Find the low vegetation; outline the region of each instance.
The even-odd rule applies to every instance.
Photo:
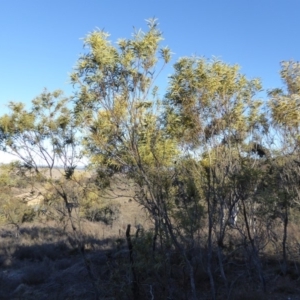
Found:
[[[300,62],[290,61],[281,63],[281,76],[285,88],[268,91],[267,99],[259,100],[258,95],[263,89],[259,79],[249,79],[239,72],[239,67],[214,59],[185,57],[176,62],[166,90],[161,97],[155,81],[160,72],[171,60],[170,49],[159,46],[163,38],[155,20],[147,20],[148,31],[136,31],[131,39],[119,39],[116,45],[111,43],[106,32],[97,30],[87,35],[84,41],[86,51],[79,59],[71,78],[75,91],[71,99],[64,96],[62,91],[44,92],[33,100],[31,109],[20,103],[9,103],[10,113],[0,117],[0,145],[2,150],[16,155],[18,163],[0,166],[0,218],[2,225],[0,235],[0,299],[257,299],[299,299],[300,260],[299,210],[300,206]],[[83,167],[83,161],[90,162]]]

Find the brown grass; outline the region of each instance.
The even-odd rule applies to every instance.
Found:
[[[22,224],[18,232],[14,226],[3,226],[0,230],[0,299],[74,299],[95,299],[95,293],[73,231],[67,225],[64,229],[59,222],[44,220],[44,224],[35,222]],[[131,266],[129,262],[129,254],[126,244],[125,234],[128,223],[132,225],[131,235],[135,236],[138,225],[148,231],[153,226],[146,213],[139,204],[134,201],[134,188],[131,182],[121,176],[115,178],[110,188],[101,197],[100,202],[118,207],[120,213],[118,218],[109,225],[81,220],[80,227],[80,233],[84,246],[85,257],[96,279],[96,283],[100,293],[100,299],[132,299],[131,288]],[[262,291],[256,277],[247,271],[242,247],[238,248],[239,236],[234,234],[228,234],[225,243],[226,248],[223,253],[229,257],[225,266],[231,291],[229,299],[238,300],[286,299],[295,300],[300,300],[300,273],[299,248],[300,236],[298,227],[291,223],[289,227],[289,272],[287,276],[282,276],[279,263],[281,238],[280,227],[272,229],[277,233],[277,249],[271,243],[266,246],[264,250],[266,254],[262,259],[267,281],[267,294]],[[157,299],[161,300],[170,299],[190,299],[189,288],[189,277],[183,261],[174,249],[166,255],[158,249],[157,258],[153,260],[151,249],[151,238],[146,234],[133,241],[135,252],[134,259],[138,262],[135,266],[140,282],[140,299]],[[210,299],[210,286],[206,265],[207,249],[200,247],[205,244],[206,228],[200,231],[201,238],[198,245],[188,254],[192,257],[195,279],[198,290],[199,299]],[[219,300],[226,299],[224,288],[219,288],[217,292]],[[216,284],[222,285],[220,275],[216,272],[215,276]],[[56,176],[61,176],[61,172],[57,170]],[[151,293],[156,294],[155,298],[151,297]],[[237,250],[231,248],[232,244]]]

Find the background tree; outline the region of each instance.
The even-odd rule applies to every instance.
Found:
[[[21,161],[20,168],[23,172],[23,176],[29,178],[33,182],[35,186],[44,196],[44,205],[51,204],[51,198],[57,201],[57,197],[53,197],[53,191],[63,204],[61,209],[56,205],[56,213],[59,213],[61,218],[66,221],[71,225],[73,237],[75,241],[75,246],[80,252],[93,285],[96,296],[98,299],[98,291],[94,276],[84,254],[84,241],[80,229],[80,223],[81,219],[78,215],[74,214],[73,208],[78,206],[83,199],[79,199],[70,189],[68,184],[71,180],[75,185],[76,183],[74,175],[75,169],[82,157],[79,135],[78,137],[75,121],[68,106],[69,99],[63,96],[62,91],[54,91],[52,94],[45,90],[42,94],[33,100],[31,110],[26,110],[24,104],[20,103],[10,103],[9,107],[12,113],[3,115],[0,119],[0,128],[4,136],[2,146],[3,151],[13,154]],[[58,177],[53,173],[54,169],[62,173]],[[48,206],[46,211],[50,212],[52,206]],[[39,184],[43,182],[43,187]],[[58,215],[54,215],[55,220]],[[51,213],[47,215],[51,217]]]
[[[176,135],[184,146],[196,152],[195,157],[201,160],[198,173],[203,179],[201,187],[206,200],[208,217],[208,270],[214,299],[215,295],[213,273],[211,264],[212,260],[213,229],[217,238],[219,265],[222,277],[227,287],[227,281],[223,266],[223,252],[225,234],[227,226],[235,223],[236,216],[241,197],[236,191],[237,187],[232,179],[234,174],[241,172],[245,159],[253,148],[253,141],[260,142],[258,133],[266,129],[266,122],[260,110],[262,102],[253,98],[257,92],[261,90],[261,85],[259,79],[247,80],[245,76],[239,73],[239,67],[228,65],[215,59],[211,61],[201,58],[182,58],[174,65],[174,73],[170,78],[170,86],[166,98],[169,107],[167,116],[169,133]]]
[[[273,162],[273,167],[277,172],[277,192],[276,202],[279,210],[278,213],[283,222],[283,233],[282,244],[283,262],[282,271],[284,275],[287,273],[287,243],[288,233],[287,229],[290,218],[290,208],[299,204],[299,168],[300,140],[300,63],[293,61],[283,61],[281,64],[281,76],[282,80],[285,85],[285,90],[281,89],[274,89],[268,92],[270,98],[268,105],[271,112],[272,124],[276,133],[275,139],[276,141],[276,147],[280,149],[280,155],[276,155],[276,158]]]

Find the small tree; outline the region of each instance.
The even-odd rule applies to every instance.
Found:
[[[170,49],[158,47],[162,39],[162,34],[158,29],[156,20],[147,20],[148,31],[144,32],[140,30],[135,32],[132,39],[120,39],[115,48],[108,39],[108,34],[102,31],[94,31],[85,38],[85,45],[88,49],[87,53],[81,56],[74,72],[71,76],[72,82],[78,86],[79,90],[75,98],[76,105],[75,112],[78,122],[85,125],[85,144],[92,162],[111,172],[123,172],[128,176],[133,179],[136,185],[136,200],[148,210],[153,219],[155,226],[153,238],[153,250],[155,255],[156,244],[159,237],[161,248],[169,247],[170,243],[176,247],[184,258],[189,270],[193,298],[196,298],[195,285],[193,277],[193,268],[179,241],[178,233],[175,229],[175,222],[171,212],[174,207],[174,188],[172,184],[175,167],[174,163],[177,159],[179,153],[176,140],[166,129],[163,113],[164,107],[158,96],[158,89],[155,85],[155,80],[159,73],[170,60]]]
[[[300,63],[293,61],[283,61],[281,64],[281,77],[286,87],[286,90],[280,89],[274,89],[269,92],[270,99],[268,105],[271,111],[272,119],[272,124],[277,133],[276,140],[281,154],[277,156],[274,162],[274,168],[278,170],[277,177],[277,183],[279,190],[276,198],[278,207],[281,211],[279,214],[283,222],[283,240],[282,244],[283,262],[283,274],[287,273],[287,252],[286,248],[287,238],[287,229],[289,221],[289,208],[299,204],[299,163],[298,159],[300,152]]]
[[[75,121],[68,106],[69,99],[63,96],[62,91],[54,91],[52,94],[45,90],[43,93],[32,101],[32,107],[29,111],[25,109],[25,105],[21,103],[10,103],[9,107],[12,113],[3,115],[0,119],[0,132],[2,132],[2,150],[14,155],[22,162],[20,166],[25,177],[30,177],[38,187],[39,182],[47,183],[40,189],[46,198],[53,193],[53,189],[63,204],[63,210],[57,210],[71,225],[77,248],[79,249],[93,285],[98,300],[98,292],[93,274],[84,254],[84,241],[82,238],[80,230],[77,230],[80,225],[80,218],[78,218],[72,213],[72,209],[81,199],[75,198],[74,193],[70,193],[67,184],[74,179],[74,173],[77,165],[80,161],[82,157],[82,153],[80,145],[80,141],[77,131]],[[54,169],[61,167],[60,178],[55,177]]]
[[[198,165],[198,173],[202,178],[202,193],[206,200],[208,216],[208,272],[210,279],[213,297],[215,299],[215,291],[212,267],[212,261],[213,229],[217,237],[219,264],[222,277],[227,287],[227,281],[222,260],[223,243],[227,226],[236,219],[237,208],[241,199],[235,192],[237,188],[231,178],[241,170],[245,156],[250,155],[252,142],[258,139],[257,133],[261,129],[266,129],[266,122],[260,110],[262,102],[253,98],[257,92],[262,88],[259,79],[248,80],[244,75],[240,74],[238,66],[231,66],[217,60],[208,61],[202,58],[182,58],[174,66],[175,73],[170,77],[170,84],[166,99],[169,106],[167,116],[169,132],[179,138],[182,144],[189,149],[194,150],[202,165]]]

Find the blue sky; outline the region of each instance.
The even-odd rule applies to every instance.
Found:
[[[46,87],[50,90],[63,89],[69,96],[73,90],[69,83],[68,76],[83,50],[81,37],[98,27],[111,33],[111,39],[114,43],[120,37],[130,37],[134,27],[146,29],[144,20],[153,17],[158,18],[165,40],[162,45],[168,45],[174,53],[172,65],[179,57],[193,55],[209,57],[216,56],[228,63],[241,65],[243,71],[249,78],[260,77],[265,89],[283,86],[278,73],[280,61],[289,59],[300,60],[300,41],[299,37],[300,21],[300,0],[161,0],[59,0],[1,0],[0,8],[0,115],[6,111],[6,104],[10,101],[19,101],[28,103]],[[162,75],[159,82],[162,86],[161,96],[167,81],[167,75],[172,72],[171,64]]]

